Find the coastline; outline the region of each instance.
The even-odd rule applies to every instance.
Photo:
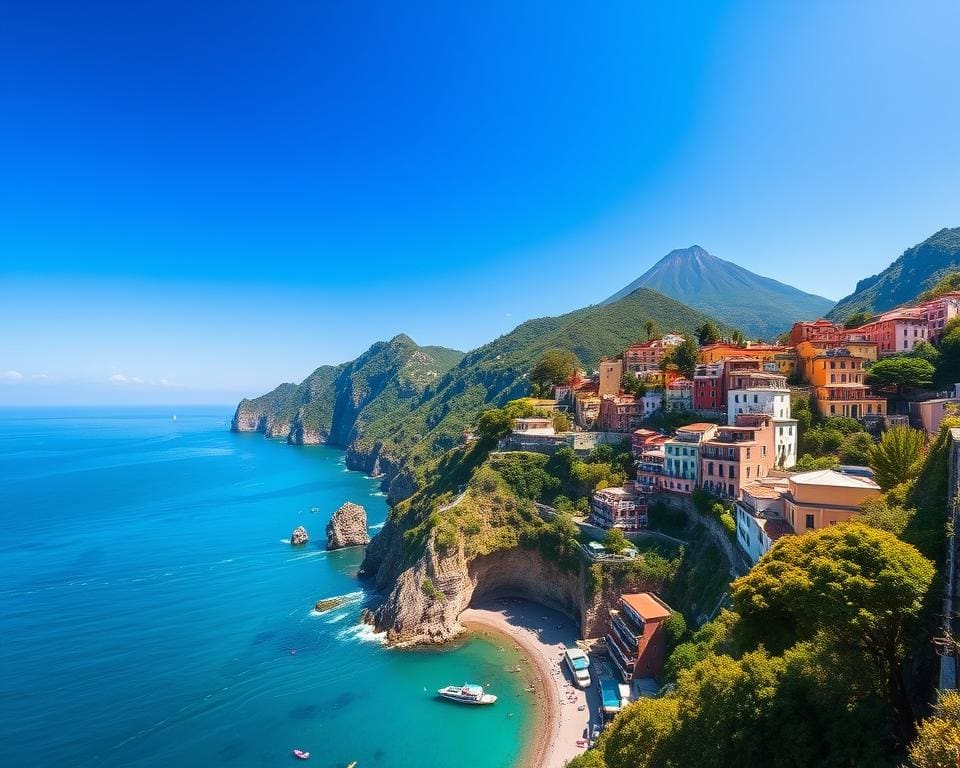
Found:
[[[574,645],[577,639],[577,628],[569,618],[535,603],[510,598],[485,603],[483,607],[466,609],[460,616],[460,622],[471,631],[507,639],[523,653],[523,659],[533,667],[528,671],[537,701],[535,735],[524,747],[517,765],[523,768],[562,768],[569,761],[586,750],[576,742],[588,736],[590,723],[596,721],[599,703],[595,688],[585,691],[573,686],[562,662],[562,652],[565,647]]]

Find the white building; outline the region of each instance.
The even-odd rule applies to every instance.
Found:
[[[651,415],[661,408],[663,404],[663,393],[657,390],[649,391],[643,395],[642,400],[643,416],[647,417]]]
[[[745,485],[741,489],[741,497],[735,503],[736,510],[737,542],[752,566],[767,552],[778,538],[794,532],[784,517],[784,495],[787,490],[785,479],[769,482],[757,482]]]
[[[773,418],[775,430],[775,448],[778,467],[788,469],[795,465],[797,457],[797,421],[791,418],[790,391],[784,375],[757,371],[745,371],[731,374],[727,398],[727,423],[731,425],[736,424],[737,415],[744,413],[757,413],[769,415]]]

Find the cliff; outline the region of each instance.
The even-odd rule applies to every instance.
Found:
[[[645,337],[648,320],[661,330],[689,333],[710,318],[656,292],[641,288],[616,302],[580,309],[560,316],[530,320],[501,337],[465,355],[438,347],[420,347],[402,334],[389,342],[378,342],[356,360],[335,368],[323,367],[310,376],[315,380],[310,392],[286,384],[264,397],[241,402],[235,421],[235,429],[259,429],[266,434],[286,435],[291,442],[305,442],[303,434],[346,448],[348,467],[381,475],[391,503],[408,497],[425,484],[424,466],[462,442],[464,434],[485,406],[501,404],[528,393],[527,374],[542,353],[551,348],[571,349],[586,366],[594,365],[601,356],[619,354],[628,344]]]
[[[880,273],[863,279],[857,283],[854,293],[840,300],[826,317],[841,323],[856,312],[876,313],[885,311],[915,300],[921,292],[933,286],[939,278],[950,272],[960,270],[960,228],[944,228],[922,242],[908,249]]]
[[[621,591],[663,590],[679,566],[679,558],[666,568],[648,568],[642,559],[615,572],[601,574],[583,558],[576,541],[576,529],[566,531],[562,521],[545,522],[530,500],[519,498],[488,461],[478,466],[462,495],[451,495],[449,484],[439,476],[436,483],[394,507],[384,527],[369,544],[361,571],[386,596],[382,604],[365,618],[394,645],[447,642],[463,630],[458,616],[473,603],[502,596],[523,597],[558,610],[579,622],[583,637],[601,636],[606,631],[608,610]],[[661,556],[650,555],[651,562],[668,563]],[[453,474],[464,467],[452,467]]]

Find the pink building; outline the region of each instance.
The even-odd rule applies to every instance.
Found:
[[[673,334],[669,334],[663,338],[641,343],[633,344],[625,350],[623,358],[626,370],[637,373],[658,370],[660,362],[666,354],[670,352],[683,341],[683,337]]]
[[[927,318],[922,310],[918,308],[892,310],[881,315],[864,325],[846,332],[844,337],[849,340],[862,340],[877,343],[879,356],[911,352],[917,343],[928,340]]]
[[[618,395],[605,395],[601,398],[599,416],[597,420],[597,426],[600,431],[615,432],[627,432],[637,427],[640,423],[644,415],[644,408],[643,399],[634,395],[620,394]]]
[[[775,431],[773,420],[770,416],[762,414],[739,414],[734,425],[720,426],[713,437],[703,442],[700,448],[700,473],[701,487],[716,494],[734,499],[739,498],[742,486],[765,477],[776,464]]]
[[[960,316],[960,292],[950,292],[927,302],[920,304],[918,308],[927,322],[927,339],[933,343],[939,340],[947,323],[955,317]]]

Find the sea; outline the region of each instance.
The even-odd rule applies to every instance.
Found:
[[[520,661],[512,647],[477,635],[444,649],[395,650],[358,620],[361,610],[379,599],[357,576],[363,549],[325,552],[324,528],[332,512],[347,500],[364,505],[373,533],[382,526],[388,507],[375,479],[346,469],[343,452],[329,447],[296,447],[255,434],[231,434],[229,407],[0,409],[0,766],[255,767],[300,764],[290,753],[295,748],[311,752],[307,766],[342,768],[357,760],[357,768],[505,768],[516,765],[534,721],[533,703],[519,676],[508,671]],[[482,683],[500,699],[493,707],[470,707],[437,699],[436,688],[466,682]],[[342,607],[321,615],[312,609],[318,598],[345,597]],[[288,539],[296,525],[308,528],[310,544],[293,548]]]

